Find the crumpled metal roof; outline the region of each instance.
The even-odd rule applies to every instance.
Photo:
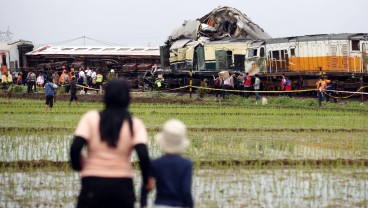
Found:
[[[255,40],[260,39],[270,39],[271,36],[244,14],[238,10],[234,8],[223,6],[215,9],[201,18],[194,20],[186,21],[179,27],[174,30],[169,37],[169,41],[172,42],[177,40],[186,38],[189,39],[196,40],[201,37],[207,37],[212,40],[231,39],[251,39]]]

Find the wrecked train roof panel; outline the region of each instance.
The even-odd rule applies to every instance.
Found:
[[[175,41],[173,44],[170,48],[170,50],[172,50],[184,47],[187,43],[191,41],[191,39],[182,39]]]
[[[169,37],[169,41],[175,41],[181,39],[189,39],[196,40],[202,37],[207,37],[212,40],[235,39],[267,39],[271,38],[271,36],[244,14],[238,10],[234,8],[228,7],[218,7],[212,11],[201,18],[194,20],[189,20],[185,21],[182,25],[174,30]]]
[[[160,55],[158,47],[136,47],[114,46],[103,47],[99,46],[44,46],[28,53],[25,55],[123,55],[136,56],[134,55],[141,56],[158,56]]]
[[[262,28],[251,20],[249,17],[240,11],[234,8],[225,6],[220,6],[206,15],[200,18],[200,22],[210,24],[208,25],[213,26],[217,29],[222,29],[230,33],[231,29],[230,26],[236,24],[237,28],[236,29],[231,36],[235,38],[239,38],[262,39],[268,39],[272,37]]]

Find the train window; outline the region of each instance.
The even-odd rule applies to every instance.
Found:
[[[141,51],[145,49],[142,48],[135,48],[130,51]]]
[[[79,51],[87,50],[87,48],[78,48],[74,50]]]
[[[249,49],[248,52],[248,57],[251,58],[254,56],[255,56],[255,54],[256,50],[254,49]]]
[[[279,51],[272,51],[272,58],[273,58],[277,60],[281,60],[280,59]]]
[[[295,56],[295,48],[290,48],[290,54],[291,56]]]
[[[115,48],[107,48],[103,49],[103,51],[111,51],[117,49]]]
[[[102,49],[100,48],[93,48],[89,49],[89,51],[96,51]]]
[[[360,41],[358,40],[352,40],[352,50],[356,51],[360,51]]]
[[[265,57],[265,50],[262,46],[260,49],[260,57],[263,58]]]
[[[119,48],[118,51],[126,51],[130,49],[131,48]]]
[[[74,48],[64,48],[61,50],[72,50]]]

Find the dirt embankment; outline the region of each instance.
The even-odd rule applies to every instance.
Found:
[[[171,103],[186,104],[199,102],[199,100],[194,98],[190,99],[178,98],[158,98],[139,96],[132,96],[132,102],[147,103]],[[40,93],[29,93],[31,94],[26,93],[18,94],[14,93],[10,95],[10,98],[21,99],[30,99],[43,100],[45,99],[45,95]],[[102,102],[103,98],[101,95],[94,94],[90,95],[79,95],[81,94],[77,95],[79,103],[80,102]],[[70,94],[60,94],[56,96],[56,100],[59,101],[69,101],[70,98]],[[8,94],[0,93],[0,97],[4,98],[8,98]]]

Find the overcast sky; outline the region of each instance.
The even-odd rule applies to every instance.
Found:
[[[10,31],[14,33],[13,40],[22,39],[33,41],[35,45],[60,42],[84,36],[103,41],[130,46],[157,46],[162,45],[172,31],[184,21],[202,17],[220,5],[234,7],[244,13],[273,37],[281,37],[311,34],[340,33],[354,33],[361,32],[368,33],[368,0],[240,0],[123,0],[0,0],[1,4],[0,31],[6,31],[9,25]],[[69,45],[84,45],[84,40],[72,41]],[[100,45],[95,42],[86,39],[86,45]]]

